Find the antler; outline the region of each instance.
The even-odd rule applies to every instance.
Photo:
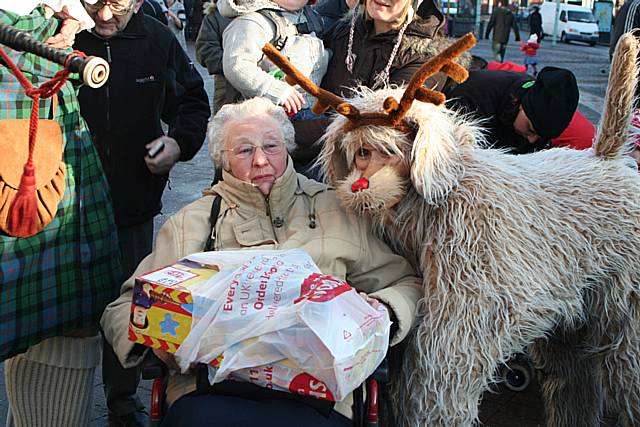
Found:
[[[365,113],[361,114],[357,108],[336,95],[319,87],[301,73],[272,45],[266,44],[263,48],[263,53],[286,74],[286,81],[292,85],[298,84],[306,91],[317,98],[312,111],[317,114],[325,112],[332,106],[338,113],[348,118],[349,122],[344,132],[347,132],[361,126],[372,125],[378,125],[396,127],[404,131],[409,131],[411,126],[403,119],[415,99],[424,102],[428,102],[438,105],[442,104],[446,99],[443,93],[422,87],[428,77],[440,71],[446,74],[459,83],[463,81],[468,77],[468,71],[452,60],[474,46],[476,42],[474,35],[469,32],[440,53],[421,66],[412,77],[399,103],[395,98],[389,97],[385,100],[383,106],[384,112]]]
[[[438,105],[442,104],[446,98],[442,92],[434,91],[423,86],[426,79],[439,71],[441,71],[459,83],[465,81],[468,77],[468,71],[463,67],[453,61],[453,59],[458,57],[471,48],[476,44],[476,39],[472,33],[467,33],[447,48],[421,66],[419,70],[414,73],[398,105],[394,98],[390,97],[385,100],[385,109],[389,114],[394,125],[398,125],[410,108],[414,99],[424,102],[429,102]]]
[[[360,115],[359,110],[355,107],[336,95],[317,86],[297,69],[290,62],[282,53],[269,43],[266,43],[262,50],[265,55],[281,70],[286,74],[286,81],[293,86],[297,84],[317,99],[312,109],[313,113],[320,114],[326,112],[329,108],[333,108],[340,114],[345,116],[350,119],[357,119]]]

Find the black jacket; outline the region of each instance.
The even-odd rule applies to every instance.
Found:
[[[541,33],[542,31],[542,17],[539,11],[535,10],[530,13],[530,14],[528,18],[529,28],[530,26],[530,32],[531,34],[536,33]]]
[[[370,88],[374,86],[376,74],[384,69],[389,59],[398,35],[398,31],[391,31],[375,35],[372,21],[365,21],[364,15],[357,18],[353,40],[353,52],[356,56],[352,74],[347,69],[345,62],[348,50],[350,25],[350,14],[343,19],[337,22],[329,33],[324,36],[325,46],[333,52],[327,71],[322,82],[323,88],[339,95],[350,96],[350,92],[344,89],[355,87],[361,84]],[[432,0],[423,1],[415,18],[408,26],[397,54],[393,61],[389,74],[389,83],[401,85],[407,83],[418,68],[429,58],[438,53],[443,46],[430,43],[444,23],[444,18]],[[437,77],[433,76],[426,85],[432,87],[435,79],[441,88],[445,77],[441,75]]]
[[[507,149],[514,154],[521,154],[533,152],[548,147],[549,141],[540,141],[533,144],[528,142],[525,138],[516,133],[513,127],[513,123],[518,113],[521,100],[527,89],[523,87],[525,83],[536,79],[526,74],[511,71],[493,70],[478,70],[469,72],[469,77],[465,82],[454,87],[446,93],[448,107],[458,111],[469,113],[479,119],[483,119],[482,127],[486,129],[487,141],[492,148],[502,148]]]
[[[146,144],[164,134],[160,120],[170,125],[168,135],[177,141],[181,150],[181,161],[189,160],[198,152],[205,138],[207,122],[210,113],[207,94],[204,89],[202,79],[168,28],[156,20],[137,12],[132,18],[123,32],[107,40],[86,31],[77,35],[74,47],[88,54],[103,57],[110,63],[110,75],[106,84],[97,90],[82,86],[79,95],[81,114],[88,123],[110,185],[117,225],[121,227],[140,224],[152,218],[160,211],[162,195],[168,176],[151,175],[144,160]]]

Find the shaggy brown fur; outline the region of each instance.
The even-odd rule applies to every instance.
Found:
[[[612,69],[603,120],[593,152],[555,149],[524,156],[510,156],[499,151],[479,148],[481,128],[466,118],[434,104],[414,102],[405,118],[416,130],[411,140],[401,130],[386,126],[363,126],[344,134],[347,118],[337,115],[326,132],[321,162],[348,208],[371,215],[380,234],[411,261],[424,276],[424,297],[420,303],[420,317],[404,356],[398,404],[402,426],[472,426],[477,420],[477,407],[482,395],[495,379],[496,367],[527,347],[541,374],[548,426],[598,426],[603,408],[619,414],[623,426],[640,426],[640,176],[623,158],[633,91],[635,86],[637,42],[631,35],[621,39]],[[351,184],[361,176],[353,168],[355,152],[364,145],[401,157],[410,174],[404,177],[388,165],[370,177],[368,190],[352,193]],[[381,112],[384,100],[391,96],[400,99],[401,90],[388,89],[374,92],[363,88],[349,102],[361,112]]]

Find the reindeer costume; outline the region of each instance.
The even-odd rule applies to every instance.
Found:
[[[618,414],[624,427],[640,425],[640,176],[625,160],[627,132],[635,82],[637,42],[631,35],[622,39],[612,67],[604,115],[593,151],[555,149],[524,156],[509,156],[500,151],[478,148],[482,138],[480,125],[441,106],[445,96],[421,87],[425,78],[439,69],[460,82],[467,72],[450,60],[476,42],[469,34],[424,65],[405,90],[384,89],[376,92],[362,88],[349,103],[308,83],[270,49],[264,50],[294,81],[319,98],[315,111],[333,107],[338,113],[326,133],[321,162],[347,208],[371,216],[382,234],[422,272],[424,291],[417,327],[408,345],[396,395],[402,426],[472,426],[477,420],[479,400],[495,379],[496,367],[527,346],[540,374],[548,426],[599,426],[603,408]],[[352,165],[364,146],[400,159],[400,164],[359,170]]]

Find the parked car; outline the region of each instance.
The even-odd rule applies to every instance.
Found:
[[[557,33],[562,42],[578,41],[585,42],[594,47],[599,38],[597,22],[591,10],[585,7],[569,4],[559,3],[558,28]],[[542,16],[543,33],[552,37],[556,18],[556,11],[557,3],[550,1],[545,1],[540,8],[540,12]]]

